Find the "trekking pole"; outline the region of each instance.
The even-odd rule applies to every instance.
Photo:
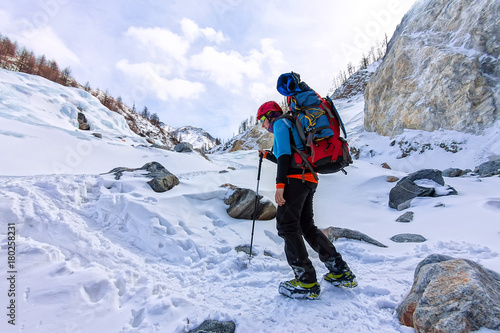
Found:
[[[252,258],[252,255],[253,241],[255,224],[257,211],[258,203],[258,195],[260,179],[261,169],[263,158],[263,154],[260,154],[259,158],[259,162],[257,180],[257,184],[254,209],[253,215],[253,219],[251,236],[251,240],[249,258],[249,262]]]

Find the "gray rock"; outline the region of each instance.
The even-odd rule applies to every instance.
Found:
[[[234,333],[236,329],[236,324],[232,321],[226,321],[222,322],[214,320],[205,320],[200,326],[192,330],[188,331],[190,333]]]
[[[444,170],[443,169],[442,175],[443,173],[443,177],[459,177],[463,175],[464,173],[465,172],[461,169],[457,168],[448,168]]]
[[[170,173],[169,173],[162,176],[158,176],[147,182],[154,191],[160,193],[165,192],[171,189],[177,185],[179,184],[179,182],[178,178],[174,175]]]
[[[238,252],[242,252],[248,254],[246,255],[250,255],[250,246],[248,245],[239,245],[241,246],[236,246],[235,249]],[[263,255],[269,257],[276,257],[272,253],[266,250],[264,250]],[[255,251],[255,247],[253,247],[252,250],[252,255],[255,256],[259,254]]]
[[[98,138],[102,139],[102,137],[103,137],[101,133],[97,133],[96,131],[96,133],[92,133],[92,135]]]
[[[389,238],[393,241],[397,243],[418,243],[425,242],[427,239],[422,236],[418,234],[402,233],[404,234],[399,234]]]
[[[132,168],[120,167],[112,169],[109,173],[115,174],[115,179],[118,180],[120,179],[124,172],[133,172],[142,170],[149,172],[143,176],[152,179],[147,182],[154,191],[159,193],[167,191],[180,183],[177,177],[171,173],[158,162],[150,162],[139,168]]]
[[[241,246],[236,246],[235,249],[238,252],[242,252],[248,254],[246,255],[250,255],[250,246],[248,245],[239,245]],[[253,256],[257,255],[254,248],[252,248],[252,254]]]
[[[465,0],[446,1],[442,0],[425,0],[416,2],[400,23],[388,44],[387,51],[382,62],[370,79],[365,90],[365,130],[374,131],[382,135],[393,136],[402,133],[405,128],[431,131],[444,129],[475,133],[479,132],[495,123],[500,117],[499,107],[500,103],[500,32],[498,20],[500,5],[499,0],[483,0],[477,1]]]
[[[194,150],[193,145],[187,142],[182,142],[178,144],[173,149],[177,152],[191,152]]]
[[[437,169],[423,169],[412,173],[406,177],[412,181],[415,181],[423,179],[428,179],[433,181],[442,186],[444,186],[445,182],[441,171]]]
[[[397,185],[390,190],[389,199],[389,206],[400,211],[409,208],[413,199],[420,196],[424,196],[432,193],[427,189],[423,189],[412,181],[410,179],[404,178],[397,183]]]
[[[389,196],[389,206],[400,211],[409,208],[413,199],[417,197],[422,197],[429,196],[433,197],[447,195],[456,195],[457,191],[450,186],[446,186],[440,170],[432,169],[423,169],[407,176],[401,179],[391,190]],[[422,180],[429,180],[435,183],[434,187],[427,187],[418,185],[415,183]]]
[[[474,172],[478,174],[481,177],[488,177],[500,174],[500,160],[495,160],[497,161],[491,161],[485,162],[480,165],[476,168]]]
[[[330,227],[322,230],[322,232],[327,236],[329,240],[333,242],[340,238],[352,239],[366,242],[377,246],[386,248],[387,246],[361,232],[345,228],[333,227]]]
[[[500,330],[500,275],[479,265],[471,260],[461,259],[455,259],[451,257],[437,254],[433,254],[420,263],[415,270],[413,286],[407,298],[397,307],[396,312],[401,324],[410,327],[414,327],[417,332],[465,332],[476,331],[483,327],[493,330]]]
[[[82,112],[78,112],[77,120],[79,125],[79,129],[82,130],[90,130],[90,126],[87,122],[87,120],[85,116]]]
[[[226,210],[230,217],[238,219],[245,219],[250,220],[254,218],[256,194],[253,190],[241,188],[228,184],[222,185],[228,188],[228,192],[224,201],[225,204],[230,206]],[[257,220],[272,220],[276,215],[276,207],[270,200],[261,200],[264,198],[259,194],[255,219]]]
[[[161,164],[157,162],[149,162],[139,169],[148,171],[147,177],[154,177],[148,183],[155,192],[161,193],[169,190],[175,186],[179,184],[179,179],[165,168]]]
[[[413,221],[414,214],[415,213],[411,211],[407,211],[396,219],[397,222],[409,223],[409,222]]]

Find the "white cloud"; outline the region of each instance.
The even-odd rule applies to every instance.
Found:
[[[12,19],[9,14],[4,11],[0,11],[0,32],[7,35],[13,41],[17,42],[20,47],[24,47],[30,51],[32,51],[38,56],[44,55],[49,59],[53,59],[58,63],[60,67],[68,67],[80,64],[80,60],[78,56],[70,50],[54,31],[52,28],[47,25],[36,26],[24,18],[22,19]]]
[[[241,87],[244,77],[253,78],[261,74],[259,63],[254,59],[250,57],[245,57],[234,51],[224,52],[220,52],[211,47],[205,47],[201,53],[193,56],[190,63],[192,67],[208,73],[211,80],[215,82],[220,86],[233,91]]]
[[[250,85],[249,90],[251,98],[258,101],[264,101],[270,98],[270,94],[269,93],[271,89],[272,85],[265,83],[257,82],[255,82]]]
[[[274,42],[270,39],[263,39],[261,42],[261,50],[252,49],[247,57],[235,51],[219,51],[212,47],[205,47],[202,52],[191,57],[190,66],[195,69],[208,73],[208,77],[218,85],[234,92],[241,88],[248,78],[249,81],[260,81],[260,85],[256,85],[254,89],[256,96],[261,96],[263,81],[266,81],[269,77],[273,77],[285,67],[286,63],[282,52],[274,48]],[[250,82],[247,84],[253,84],[257,82]]]
[[[134,38],[143,44],[144,46],[153,48],[152,53],[157,50],[159,50],[166,55],[167,55],[178,61],[184,61],[184,57],[190,46],[190,41],[168,30],[160,28],[152,28],[130,27],[126,33],[129,36]]]
[[[212,28],[206,28],[202,29],[193,21],[184,17],[181,22],[181,27],[185,37],[192,41],[193,41],[201,36],[203,36],[210,42],[218,44],[226,40],[226,39],[222,32],[216,30]]]
[[[167,66],[160,65],[149,62],[132,64],[127,60],[123,59],[116,64],[116,67],[128,76],[136,80],[137,84],[133,90],[132,95],[142,94],[146,91],[155,94],[157,98],[163,101],[172,100],[176,100],[182,98],[198,98],[200,94],[205,91],[205,86],[201,83],[177,78],[171,79],[165,77],[171,73],[171,69]]]

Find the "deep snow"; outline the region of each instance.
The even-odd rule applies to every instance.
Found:
[[[185,332],[210,319],[235,321],[239,332],[413,332],[411,328],[401,327],[393,311],[410,290],[416,265],[429,254],[438,253],[474,260],[488,268],[500,273],[500,177],[480,178],[473,176],[444,179],[460,193],[455,196],[415,199],[410,209],[416,215],[411,223],[394,222],[402,213],[388,207],[388,193],[395,184],[386,182],[386,176],[402,176],[419,169],[457,167],[472,169],[492,156],[500,156],[500,128],[498,124],[482,136],[446,131],[433,132],[407,131],[396,139],[363,132],[363,98],[337,101],[337,106],[347,126],[352,146],[361,148],[360,159],[348,168],[348,174],[322,175],[315,199],[315,218],[319,227],[337,226],[358,230],[389,246],[384,248],[352,240],[340,239],[334,243],[358,277],[359,288],[351,290],[335,288],[322,281],[321,299],[316,301],[292,300],[277,294],[279,281],[293,278],[283,253],[283,242],[276,234],[274,221],[256,221],[254,247],[258,254],[250,262],[245,254],[236,252],[235,246],[249,244],[252,221],[231,219],[222,200],[227,191],[219,186],[228,183],[255,190],[258,160],[256,150],[210,155],[208,161],[196,153],[176,153],[148,147],[146,141],[128,130],[122,117],[105,109],[91,96],[80,90],[65,88],[39,78],[1,70],[0,75],[0,174],[1,262],[0,302],[4,313],[0,322],[0,332]],[[139,173],[127,173],[118,181],[107,171],[120,166],[137,168],[150,161],[159,162],[180,178],[180,185],[165,193],[154,193]],[[8,325],[7,236],[8,222],[16,225],[16,326]],[[270,199],[274,197],[275,165],[264,161],[259,193]],[[433,149],[401,159],[398,142],[391,146],[393,140],[420,147],[428,143]],[[93,130],[89,133],[76,129],[76,106],[84,104]],[[394,243],[389,238],[398,233],[419,233],[428,239],[423,243]],[[459,142],[462,150],[454,154],[440,148],[440,143]],[[311,257],[320,277],[327,271],[311,250]],[[103,133],[103,140],[92,136],[93,132]],[[393,170],[381,168],[383,162],[389,163]]]

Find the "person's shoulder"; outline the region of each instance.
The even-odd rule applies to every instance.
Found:
[[[278,128],[291,128],[292,122],[287,118],[283,117],[277,119],[274,125],[275,129]]]

